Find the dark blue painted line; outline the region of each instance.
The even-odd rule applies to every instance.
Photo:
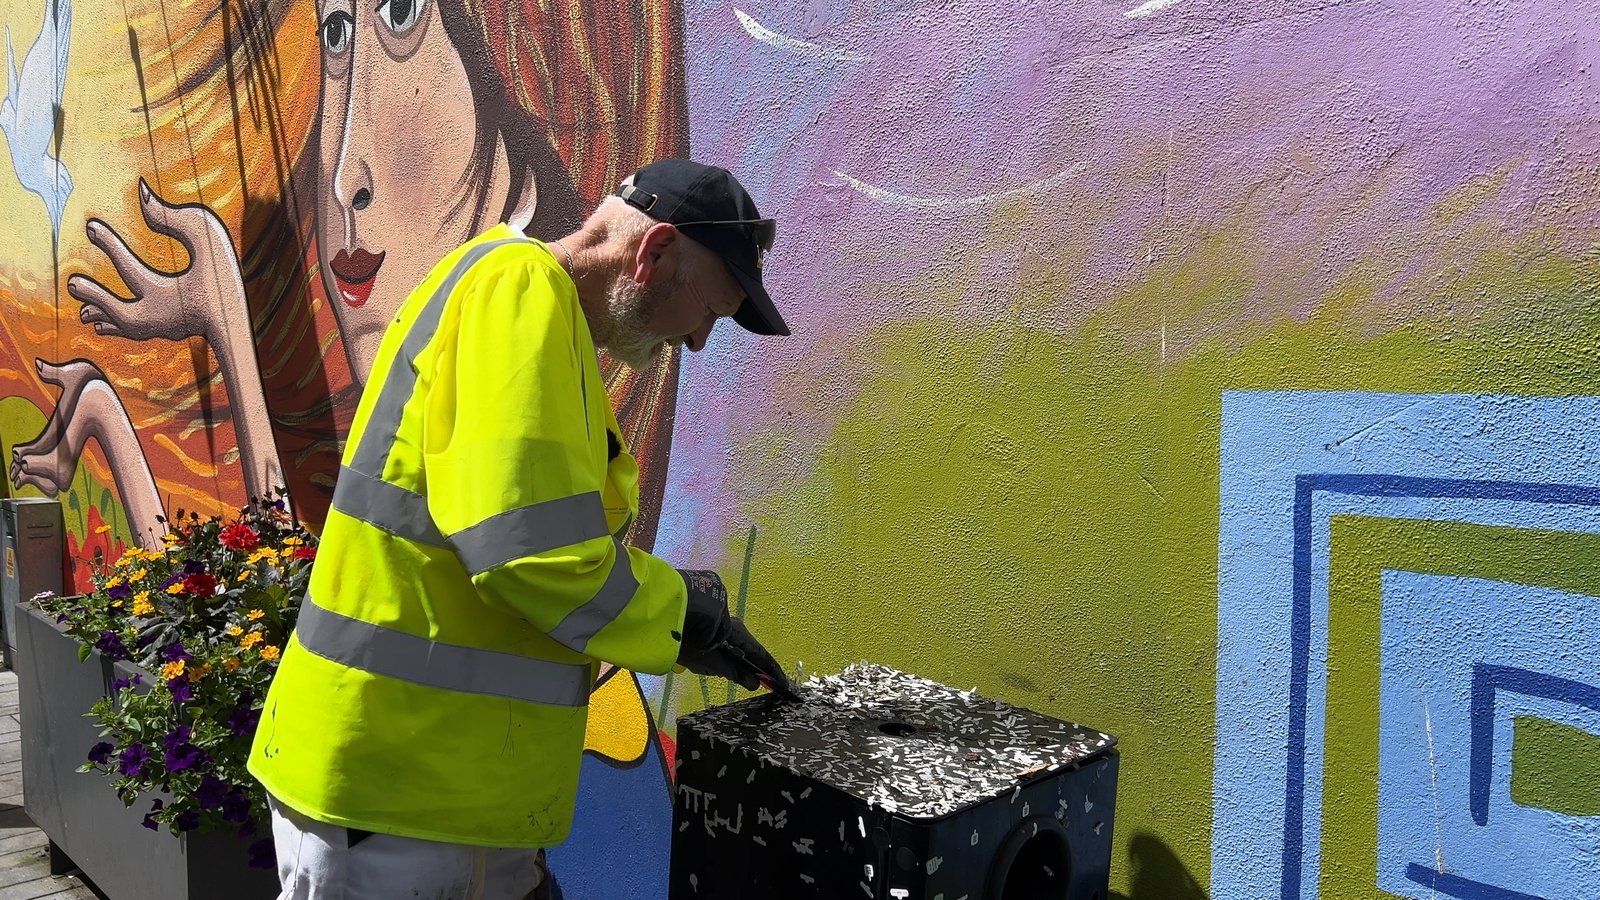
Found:
[[[1282,900],[1300,900],[1304,842],[1303,814],[1306,744],[1305,740],[1311,624],[1310,611],[1312,550],[1310,537],[1312,526],[1314,474],[1296,476],[1296,488],[1294,505],[1293,608],[1291,631],[1290,715],[1287,750],[1288,761],[1283,856]]]
[[[1406,876],[1410,880],[1423,886],[1462,900],[1544,900],[1544,898],[1492,885],[1447,873],[1440,873],[1428,867],[1412,863],[1407,866]]]
[[[1600,486],[1459,479],[1443,479],[1393,475],[1311,474],[1299,476],[1296,481],[1309,480],[1314,484],[1311,490],[1362,496],[1503,500],[1553,504],[1584,505],[1591,506],[1600,505]]]
[[[1512,501],[1589,506],[1600,506],[1600,487],[1581,485],[1336,473],[1307,473],[1295,477],[1293,575],[1292,584],[1290,697],[1283,860],[1282,900],[1300,900],[1303,876],[1306,731],[1311,621],[1313,495],[1319,491],[1360,496],[1506,500]]]
[[[1491,775],[1494,756],[1494,711],[1497,692],[1504,691],[1542,698],[1600,711],[1600,686],[1518,668],[1479,663],[1474,666],[1471,693],[1471,744],[1469,770],[1469,803],[1473,819],[1480,826],[1487,825]]]

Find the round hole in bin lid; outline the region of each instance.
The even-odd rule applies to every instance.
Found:
[[[918,732],[918,729],[914,726],[906,723],[890,721],[879,724],[879,730],[884,734],[896,737],[908,737]]]

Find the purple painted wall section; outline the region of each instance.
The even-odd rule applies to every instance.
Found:
[[[789,408],[780,397],[745,398],[760,387],[828,372],[838,380],[830,399],[848,398],[851,366],[830,366],[830,348],[887,321],[946,316],[954,329],[1009,318],[1018,324],[1065,332],[1129,294],[1160,301],[1159,269],[1228,234],[1242,237],[1226,258],[1237,302],[1168,325],[1166,350],[1179,354],[1210,338],[1312,313],[1352,272],[1372,273],[1378,288],[1362,300],[1362,317],[1375,331],[1415,316],[1470,316],[1476,309],[1438,308],[1433,290],[1471,263],[1484,230],[1535,231],[1540,246],[1571,253],[1589,247],[1600,223],[1594,183],[1600,109],[1600,45],[1576,38],[1595,23],[1595,4],[1221,3],[1186,0],[1134,19],[1123,5],[956,1],[931,10],[914,3],[730,5],[690,2],[688,9],[692,145],[697,155],[733,167],[783,222],[768,277],[786,298],[799,341],[755,343],[731,332],[708,364],[691,364],[682,399],[707,414],[691,417],[674,439],[684,458],[722,464],[731,443],[795,414],[824,425],[827,410]],[[678,495],[709,511],[688,530],[721,532],[752,485],[732,478],[700,477],[686,466]],[[819,57],[761,41],[742,28],[735,7],[775,32],[831,48],[846,59]],[[1015,307],[1042,279],[1051,297]],[[1483,203],[1462,194],[1476,184],[1493,185]],[[906,197],[871,196],[850,179]],[[1159,334],[1129,335],[1153,345]]]

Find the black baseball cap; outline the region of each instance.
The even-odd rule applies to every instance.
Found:
[[[775,219],[762,218],[750,196],[728,170],[683,159],[664,159],[643,167],[634,176],[631,182],[619,188],[616,195],[654,219],[671,224],[722,259],[747,296],[733,316],[735,323],[755,334],[787,336],[791,333],[761,282],[764,258],[775,237]]]

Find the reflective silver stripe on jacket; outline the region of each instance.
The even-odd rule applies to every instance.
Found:
[[[451,535],[449,541],[469,574],[475,575],[514,560],[609,535],[603,502],[599,492],[588,492],[537,503],[500,513]]]
[[[611,570],[605,581],[593,597],[567,615],[548,635],[576,652],[585,652],[589,642],[596,634],[620,615],[638,589],[638,583],[633,573],[627,549],[620,540],[613,539],[616,551]]]
[[[587,705],[591,687],[591,667],[439,642],[349,617],[321,608],[308,597],[302,604],[295,633],[301,645],[314,654],[350,668],[434,688],[554,706],[579,707]]]

